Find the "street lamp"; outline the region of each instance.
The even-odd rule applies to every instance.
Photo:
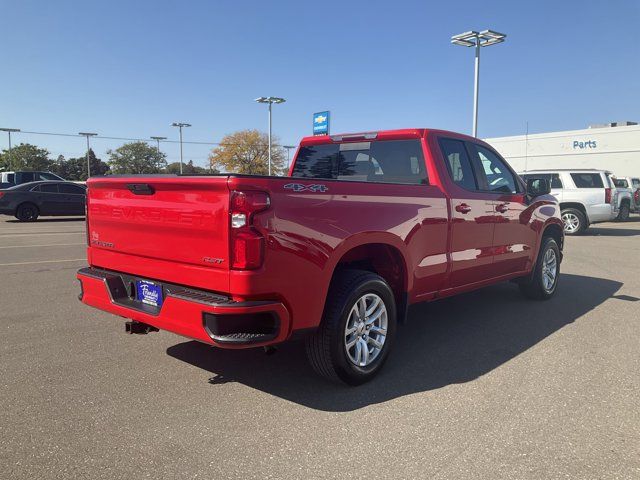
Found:
[[[87,147],[86,160],[87,164],[87,168],[88,178],[89,178],[91,174],[90,165],[90,158],[89,154],[90,148],[90,137],[98,135],[96,134],[98,133],[83,132],[79,132],[78,135],[84,136],[86,137]]]
[[[287,150],[287,167],[289,167],[290,159],[290,150],[293,149],[298,148],[295,146],[290,146],[286,145],[282,147]]]
[[[278,104],[283,103],[286,101],[284,98],[276,97],[268,96],[270,97],[260,97],[254,100],[259,103],[266,103],[269,105],[268,110],[269,114],[269,118],[268,143],[269,141],[268,150],[268,175],[271,176],[271,153],[272,121],[272,104]]]
[[[9,162],[10,168],[14,168],[15,170],[15,165],[13,165],[12,150],[11,137],[11,133],[20,132],[20,129],[10,128],[0,128],[0,131],[4,131],[8,133],[9,151]]]
[[[150,138],[157,141],[157,152],[160,153],[160,141],[162,140],[166,140],[167,138],[168,137],[156,136],[151,136]]]
[[[451,43],[461,46],[468,47],[475,47],[475,70],[474,93],[473,128],[473,136],[477,137],[478,100],[479,80],[480,52],[480,48],[489,46],[504,42],[507,35],[490,30],[485,30],[480,32],[472,31],[462,33],[451,37]]]
[[[187,127],[191,127],[191,124],[185,123],[175,122],[170,126],[178,127],[179,129],[180,141],[180,174],[184,173],[183,172],[183,144],[182,129]]]

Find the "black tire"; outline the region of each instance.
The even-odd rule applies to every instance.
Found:
[[[616,216],[616,221],[626,221],[629,219],[630,213],[630,208],[629,204],[625,202],[621,206],[617,218]]]
[[[585,216],[583,212],[577,209],[572,208],[562,209],[561,216],[564,226],[564,233],[567,235],[578,235],[584,232],[588,226]],[[569,219],[578,223],[575,228],[569,228]],[[575,223],[571,224],[575,226]]]
[[[534,270],[533,275],[523,278],[519,283],[520,291],[528,298],[538,300],[547,300],[553,297],[557,289],[560,273],[561,254],[557,242],[551,237],[543,237],[542,244],[538,256]],[[544,282],[544,260],[549,250],[552,250],[555,257],[556,265],[556,271],[553,283],[548,289]]]
[[[331,381],[341,381],[350,385],[360,385],[372,379],[381,369],[391,349],[395,335],[397,318],[394,295],[386,281],[381,277],[371,272],[359,270],[344,270],[337,273],[330,287],[321,324],[318,330],[306,340],[307,355],[312,366],[317,373]],[[352,309],[365,294],[375,294],[383,302],[387,312],[387,327],[383,346],[368,366],[358,366],[349,357],[346,344],[346,327]],[[358,332],[353,334],[357,343]]]
[[[36,205],[29,203],[24,203],[19,205],[16,211],[15,217],[21,222],[25,222],[36,221],[39,215],[39,211]]]

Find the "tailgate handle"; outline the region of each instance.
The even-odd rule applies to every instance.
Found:
[[[139,183],[141,184],[127,184],[127,188],[134,194],[139,195],[153,195],[155,192],[154,188],[149,184]]]

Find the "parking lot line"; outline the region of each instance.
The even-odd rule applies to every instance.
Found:
[[[83,231],[81,232],[65,232],[45,233],[35,232],[27,234],[16,234],[10,233],[0,234],[0,237],[17,237],[40,236],[45,236],[62,235],[87,234]]]
[[[52,263],[73,262],[82,261],[86,261],[86,258],[83,258],[79,259],[74,259],[56,260],[34,261],[30,262],[26,262],[8,263],[0,264],[0,267],[5,266],[13,266],[28,265],[35,264]]]
[[[27,248],[42,247],[65,246],[75,246],[86,245],[85,241],[80,243],[72,243],[54,244],[50,244],[28,245],[18,245],[0,246],[0,249],[17,248]]]

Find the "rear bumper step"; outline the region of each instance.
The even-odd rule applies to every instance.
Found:
[[[282,303],[273,301],[236,302],[225,296],[215,293],[117,272],[95,268],[81,268],[76,275],[81,284],[81,293],[79,297],[83,303],[132,320],[150,327],[169,331],[207,343],[225,348],[240,348],[252,346],[264,346],[286,340],[290,332],[290,320],[288,311]],[[164,299],[160,306],[147,305],[136,299],[136,290],[134,286],[136,280],[144,280],[154,282],[161,287]]]

